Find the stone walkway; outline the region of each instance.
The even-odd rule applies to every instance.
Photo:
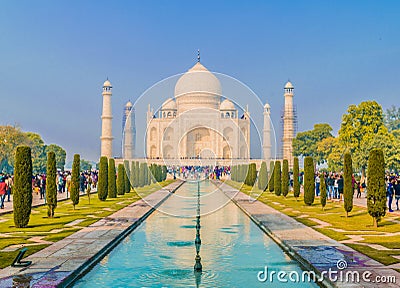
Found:
[[[71,283],[83,273],[87,271],[132,231],[143,221],[163,202],[177,189],[184,183],[179,180],[130,205],[99,221],[77,232],[30,256],[25,259],[33,262],[32,265],[26,268],[16,268],[10,267],[0,270],[0,287],[56,287],[60,286],[64,287]]]
[[[400,287],[399,284],[378,284],[371,281],[383,276],[396,277],[396,283],[400,282],[400,273],[354,250],[347,246],[332,239],[280,212],[223,183],[218,183],[219,188],[235,203],[267,234],[272,238],[290,255],[302,264],[308,271],[313,271],[319,275],[325,271],[337,271],[339,276],[342,271],[343,280],[345,280],[346,273],[357,273],[360,277],[360,282],[352,281],[328,281],[326,280],[322,283],[327,286],[340,287],[376,287],[384,285],[384,287]],[[362,277],[363,273],[372,273],[368,278],[371,282],[363,281]],[[322,226],[327,225],[323,222],[319,220],[318,224]]]
[[[10,202],[7,201],[7,195],[4,202],[5,209],[0,209],[0,214],[11,213],[13,210],[13,195],[11,195],[10,198]],[[45,205],[45,200],[40,198],[40,194],[33,193],[32,206],[32,207],[36,207],[40,206]],[[70,193],[68,193],[68,197],[67,199],[67,194],[66,192],[62,193],[57,193],[57,199],[58,201],[62,201],[66,200],[70,198]],[[97,189],[92,189],[90,194],[97,193]],[[80,195],[85,195],[86,192],[80,192]]]

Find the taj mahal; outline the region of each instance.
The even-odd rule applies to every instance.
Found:
[[[247,105],[243,108],[224,96],[219,79],[200,62],[200,54],[198,57],[197,62],[176,81],[173,97],[166,98],[161,106],[156,110],[149,105],[146,115],[147,128],[145,138],[145,159],[152,163],[165,162],[169,164],[200,165],[228,165],[233,162],[238,163],[250,160],[250,126],[251,122],[250,113]],[[284,98],[282,148],[282,158],[289,160],[290,168],[292,165],[292,142],[295,135],[295,118],[293,106],[293,85],[289,80],[284,87]],[[112,130],[112,111],[111,107],[112,89],[111,82],[107,79],[103,85],[102,133],[101,138],[101,156],[113,157],[112,152],[113,137]],[[123,159],[134,159],[136,135],[135,124],[135,111],[132,104],[129,100],[125,106],[123,122]],[[271,152],[271,106],[265,102],[263,116],[262,145],[262,159],[251,159],[256,162],[273,160]]]

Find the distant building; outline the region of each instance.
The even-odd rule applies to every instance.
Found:
[[[174,97],[167,99],[156,113],[149,107],[147,114],[146,157],[152,159],[250,159],[250,118],[247,109],[240,115],[234,104],[228,99],[223,99],[220,82],[217,77],[203,66],[198,59],[197,63],[176,82]]]
[[[105,156],[111,159],[112,155],[112,143],[113,139],[112,132],[112,117],[113,119],[112,112],[111,100],[112,92],[112,86],[108,78],[103,85],[103,90],[102,94],[103,98],[102,117],[101,115],[102,123],[102,133],[100,138],[101,140],[101,156]]]
[[[135,120],[135,110],[132,103],[129,100],[124,107],[124,111],[122,125],[123,140],[122,143],[122,153],[123,153],[122,157],[125,159],[133,159],[135,156],[136,131]]]
[[[287,159],[289,163],[289,167],[292,168],[293,166],[293,148],[292,143],[295,136],[295,129],[296,117],[293,104],[293,98],[294,94],[293,92],[294,88],[291,82],[289,80],[284,87],[284,99],[283,122],[283,135],[282,139],[283,159]]]

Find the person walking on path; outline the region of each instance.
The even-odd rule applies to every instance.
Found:
[[[13,180],[11,175],[7,175],[6,178],[5,182],[7,186],[6,194],[7,196],[7,201],[10,202],[11,192],[13,184]]]
[[[339,201],[340,203],[343,197],[344,181],[343,177],[341,174],[338,180],[337,179],[338,191],[339,197]]]
[[[388,199],[388,204],[389,212],[393,212],[392,208],[392,204],[394,193],[394,185],[395,179],[393,176],[393,178],[389,180],[387,187],[387,193],[386,195]]]
[[[0,180],[0,208],[3,209],[4,209],[4,203],[7,187],[7,185],[6,185],[4,177],[1,177]]]
[[[400,178],[398,178],[394,186],[395,197],[396,201],[397,210],[399,210],[399,206],[400,194]]]
[[[319,173],[317,173],[315,179],[315,192],[317,197],[319,197],[320,191],[320,177]]]

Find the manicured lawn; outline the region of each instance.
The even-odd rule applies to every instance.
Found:
[[[353,210],[349,214],[348,218],[343,207],[343,203],[328,201],[324,211],[322,210],[319,198],[315,198],[313,206],[305,206],[302,195],[296,200],[291,191],[286,197],[278,196],[268,191],[263,192],[259,190],[240,183],[228,180],[226,184],[238,189],[262,202],[308,226],[337,241],[345,241],[345,244],[362,253],[386,265],[392,264],[400,262],[400,260],[393,257],[390,255],[400,255],[399,236],[393,233],[400,232],[400,225],[396,219],[399,216],[394,216],[388,213],[381,221],[378,228],[373,227],[372,217],[368,213],[366,207],[353,206]],[[380,244],[390,250],[377,250],[364,244]],[[358,239],[360,235],[362,238]]]
[[[31,215],[28,227],[24,228],[15,228],[12,214],[6,214],[0,215],[0,220],[4,221],[0,223],[0,268],[8,267],[19,251],[1,251],[5,248],[14,245],[24,246],[23,244],[37,243],[37,245],[29,246],[26,255],[32,254],[46,247],[51,244],[39,241],[45,241],[56,242],[97,221],[102,218],[108,216],[134,202],[160,189],[160,185],[163,187],[175,181],[173,180],[168,180],[161,183],[151,185],[139,188],[137,188],[137,192],[131,192],[113,199],[108,198],[106,201],[100,201],[95,193],[90,195],[90,203],[86,195],[80,197],[79,203],[74,211],[71,200],[58,202],[58,206],[55,211],[55,218],[47,218],[47,207],[43,206],[32,209]]]

